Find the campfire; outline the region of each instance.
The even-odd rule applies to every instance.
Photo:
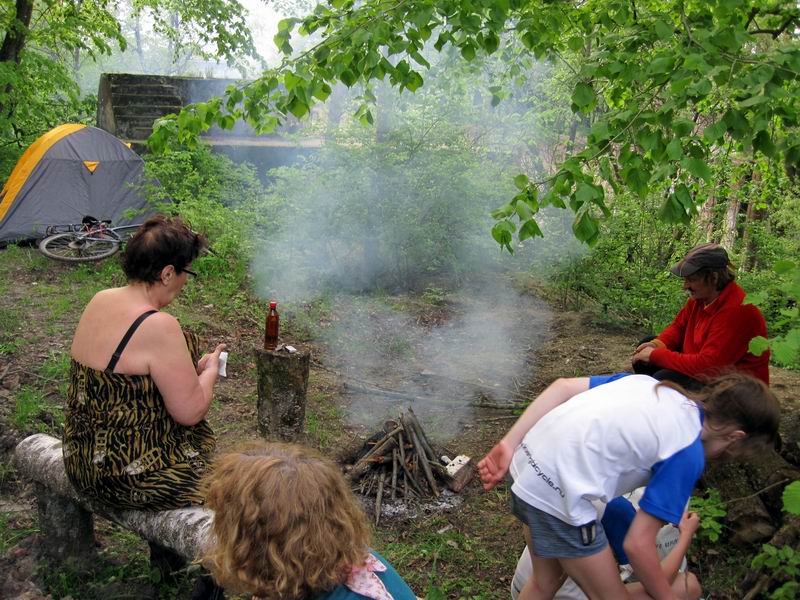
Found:
[[[364,496],[375,498],[375,523],[379,521],[382,504],[388,500],[407,499],[438,498],[445,488],[457,493],[472,479],[473,471],[469,457],[461,455],[452,460],[436,452],[414,412],[410,408],[396,420],[386,421],[382,430],[369,438],[355,458],[353,463],[345,467],[345,471],[354,491]]]

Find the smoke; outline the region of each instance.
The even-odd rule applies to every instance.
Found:
[[[534,352],[549,334],[550,312],[545,303],[511,285],[515,274],[527,274],[536,257],[565,257],[577,252],[564,211],[543,212],[541,222],[547,238],[518,244],[514,257],[502,252],[491,236],[491,210],[509,201],[517,193],[513,184],[522,144],[514,122],[502,114],[445,94],[430,80],[431,95],[439,95],[435,111],[419,117],[431,97],[385,95],[382,106],[392,106],[391,123],[378,141],[350,129],[346,138],[332,141],[299,166],[275,171],[268,201],[272,218],[253,245],[260,249],[251,267],[260,296],[283,303],[288,320],[306,318],[301,307],[323,297],[330,309],[331,320],[315,335],[324,352],[319,361],[343,374],[348,389],[349,421],[372,428],[407,406],[413,407],[428,431],[441,439],[456,436],[473,423],[481,402],[501,403],[520,399],[520,391],[535,373]],[[371,387],[402,393],[403,397],[376,393]]]
[[[488,277],[492,285],[471,285],[454,293],[452,303],[431,312],[418,312],[402,304],[409,299],[371,300],[338,298],[335,307],[335,322],[322,336],[327,350],[323,360],[344,374],[351,390],[349,412],[350,421],[373,428],[385,419],[395,417],[406,407],[412,407],[429,432],[440,438],[450,438],[459,434],[473,422],[480,403],[500,404],[519,399],[518,387],[534,374],[533,352],[549,332],[550,312],[543,302],[517,292],[501,277]],[[376,386],[386,390],[401,392],[405,399],[369,391]]]

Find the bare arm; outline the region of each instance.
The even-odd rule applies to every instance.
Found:
[[[680,567],[692,541],[693,537],[699,526],[699,518],[697,514],[686,512],[681,520],[679,527],[680,534],[676,543],[664,559],[661,561],[662,571],[672,584],[679,571]]]
[[[660,563],[655,543],[657,534],[663,523],[658,519],[639,509],[625,538],[623,546],[637,577],[649,595],[656,600],[674,600],[674,595],[671,588],[671,582],[665,574],[665,570]],[[675,572],[680,564],[679,560]],[[671,552],[668,558],[675,553]]]
[[[589,389],[589,378],[583,378],[557,379],[532,402],[507,433],[478,464],[479,473],[485,490],[491,490],[506,474],[514,451],[521,442],[527,432],[545,415],[574,396]]]
[[[218,356],[225,346],[221,344],[204,360],[202,372],[198,372],[189,355],[184,336],[176,319],[164,312],[150,318],[154,320],[148,330],[148,343],[157,350],[149,354],[149,367],[150,373],[164,400],[166,410],[175,421],[183,425],[191,426],[196,424],[203,419],[209,408],[213,394],[213,388],[218,376]]]

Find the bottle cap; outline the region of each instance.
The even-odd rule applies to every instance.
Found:
[[[269,306],[270,309],[275,309],[277,306],[277,301],[270,301]]]

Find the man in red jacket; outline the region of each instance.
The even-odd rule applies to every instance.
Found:
[[[670,270],[673,274],[683,278],[683,288],[689,295],[689,299],[670,325],[655,338],[638,345],[632,360],[634,372],[653,375],[657,379],[675,381],[689,387],[698,387],[703,379],[732,368],[748,373],[769,384],[769,351],[757,356],[748,352],[749,341],[755,336],[767,336],[765,320],[758,308],[750,304],[743,304],[746,292],[734,281],[735,276],[725,249],[716,244],[704,244],[694,248]]]

